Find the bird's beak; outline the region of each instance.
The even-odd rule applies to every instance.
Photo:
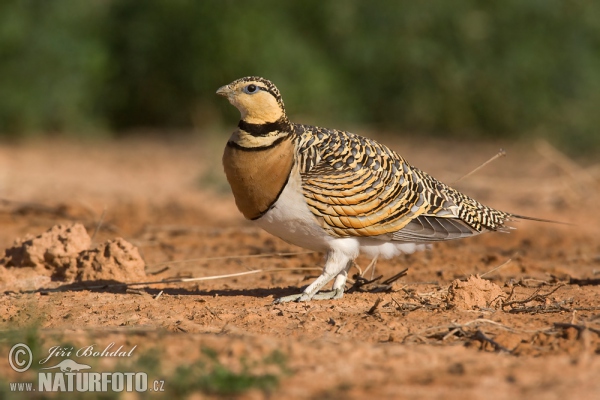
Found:
[[[226,97],[231,93],[231,88],[228,86],[230,85],[226,85],[221,87],[216,91],[216,94]]]

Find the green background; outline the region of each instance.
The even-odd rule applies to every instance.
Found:
[[[365,126],[400,135],[407,133],[463,138],[522,138],[545,137],[573,154],[600,150],[600,3],[591,1],[519,0],[489,1],[462,0],[414,1],[340,1],[126,0],[16,0],[0,2],[0,135],[11,138],[60,132],[69,135],[122,135],[144,127],[166,132],[177,128],[202,133],[238,117],[235,109],[214,94],[218,87],[242,76],[259,75],[273,81],[281,89],[291,120],[343,129]]]

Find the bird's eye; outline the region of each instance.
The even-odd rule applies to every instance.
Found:
[[[256,92],[258,89],[256,85],[252,84],[248,85],[249,86],[244,87],[243,91],[246,93],[251,94],[256,93]]]

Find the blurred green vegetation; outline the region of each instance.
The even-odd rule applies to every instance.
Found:
[[[547,137],[572,152],[600,149],[600,102],[600,3],[583,0],[508,0],[492,2],[473,0],[392,1],[324,0],[283,1],[277,0],[147,0],[111,0],[83,2],[76,0],[11,0],[0,3],[0,135],[17,136],[57,132],[92,134],[109,131],[126,132],[135,128],[195,128],[201,132],[227,119],[230,126],[237,117],[237,111],[213,94],[219,86],[246,75],[259,75],[272,80],[281,90],[292,120],[341,128],[364,125],[389,131],[461,137]]]

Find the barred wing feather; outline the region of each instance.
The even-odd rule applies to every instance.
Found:
[[[409,165],[402,157],[385,146],[371,140],[350,133],[300,125],[296,127],[299,142],[297,155],[304,196],[311,211],[331,234],[337,237],[370,237],[405,242],[427,242],[447,240],[471,236],[490,230],[501,230],[511,215],[485,206],[438,181],[427,174]]]

